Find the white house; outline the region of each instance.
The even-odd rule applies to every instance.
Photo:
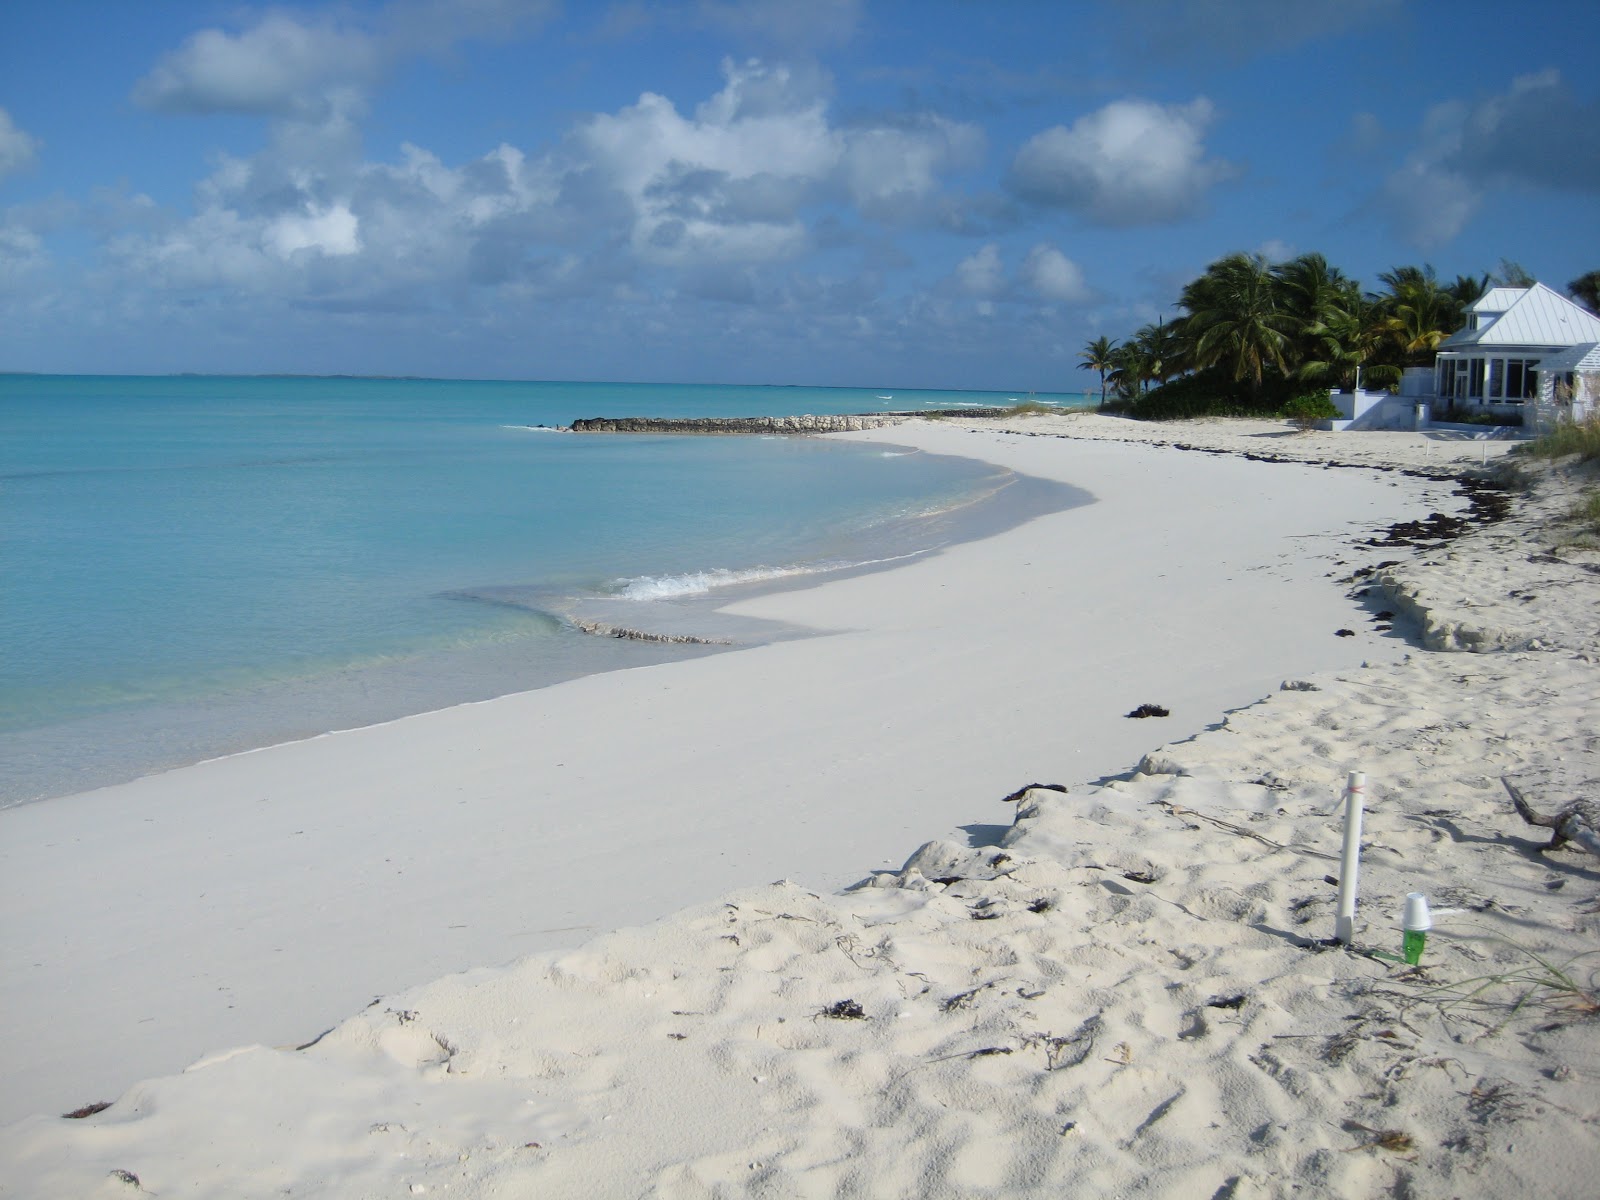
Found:
[[[1539,424],[1563,417],[1578,419],[1600,409],[1600,318],[1547,286],[1537,283],[1528,288],[1495,287],[1470,306],[1468,325],[1439,345],[1434,371],[1434,409],[1473,409],[1498,414],[1518,423]]]

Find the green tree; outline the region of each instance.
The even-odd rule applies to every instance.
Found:
[[[1537,281],[1520,263],[1502,257],[1492,282],[1499,286],[1522,288],[1532,287]]]
[[[1359,384],[1377,388],[1393,386],[1399,382],[1402,369],[1396,364],[1377,361],[1391,337],[1384,312],[1380,305],[1356,292],[1343,305],[1328,312],[1325,319],[1305,331],[1310,350],[1296,368],[1296,378],[1314,385],[1353,389]]]
[[[1155,323],[1142,326],[1135,335],[1134,344],[1138,347],[1143,383],[1165,384],[1179,370],[1180,340],[1174,327],[1159,320]]]
[[[1105,404],[1108,372],[1115,366],[1116,341],[1101,336],[1087,343],[1080,356],[1079,369],[1094,370],[1099,373],[1101,388],[1101,406]]]
[[[1458,275],[1455,281],[1444,289],[1450,298],[1457,306],[1456,329],[1464,324],[1466,310],[1486,293],[1490,284],[1490,277],[1486,274],[1478,278]]]
[[[1600,314],[1600,270],[1592,270],[1568,283],[1567,288],[1570,296],[1579,303],[1585,306],[1592,313]]]
[[[1137,343],[1131,341],[1117,346],[1111,357],[1111,364],[1107,377],[1118,400],[1123,403],[1132,403],[1138,399],[1145,384],[1150,377],[1148,360]]]
[[[1321,253],[1309,253],[1272,267],[1280,308],[1286,323],[1284,331],[1289,340],[1285,357],[1289,373],[1302,377],[1304,364],[1319,359],[1326,349],[1326,330],[1345,327],[1343,316],[1361,304],[1360,288],[1337,268],[1330,267]]]
[[[1397,366],[1421,366],[1430,364],[1438,345],[1462,324],[1462,305],[1440,285],[1430,264],[1420,268],[1409,266],[1395,268],[1379,276],[1389,293],[1377,299],[1385,311],[1385,323],[1398,359]]]
[[[1290,344],[1291,319],[1280,309],[1274,277],[1265,257],[1239,253],[1214,262],[1201,277],[1185,287],[1180,302],[1187,314],[1183,322],[1189,365],[1194,368],[1221,367],[1236,381],[1247,382],[1252,401],[1258,399],[1264,379],[1272,372],[1287,373],[1286,353]]]

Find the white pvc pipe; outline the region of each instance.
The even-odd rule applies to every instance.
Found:
[[[1358,884],[1360,841],[1364,807],[1365,774],[1360,772],[1351,772],[1348,777],[1345,799],[1343,838],[1335,937],[1337,941],[1347,946],[1352,943]]]

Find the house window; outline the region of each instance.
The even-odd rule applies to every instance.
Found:
[[[1488,395],[1490,399],[1502,399],[1506,394],[1504,387],[1506,361],[1497,358],[1489,360],[1489,382]]]
[[[1538,396],[1538,385],[1537,370],[1539,359],[1523,359],[1522,384],[1521,396],[1525,399],[1532,399]]]
[[[1513,359],[1506,362],[1506,385],[1505,394],[1508,399],[1517,400],[1533,398],[1536,394],[1536,370],[1537,360],[1521,360]]]
[[[1468,359],[1452,359],[1447,362],[1447,373],[1448,389],[1441,393],[1456,402],[1463,402],[1467,397],[1470,371]]]
[[[1485,369],[1485,359],[1475,358],[1466,361],[1467,375],[1467,394],[1469,398],[1477,399],[1481,402],[1484,395]]]

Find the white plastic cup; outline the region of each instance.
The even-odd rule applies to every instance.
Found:
[[[1402,926],[1405,931],[1422,932],[1431,929],[1432,923],[1427,897],[1424,893],[1413,892],[1406,895]]]
[[[1432,923],[1427,898],[1423,893],[1413,893],[1407,894],[1402,925],[1403,931],[1403,956],[1406,963],[1413,966],[1418,965],[1426,945],[1427,933]]]

